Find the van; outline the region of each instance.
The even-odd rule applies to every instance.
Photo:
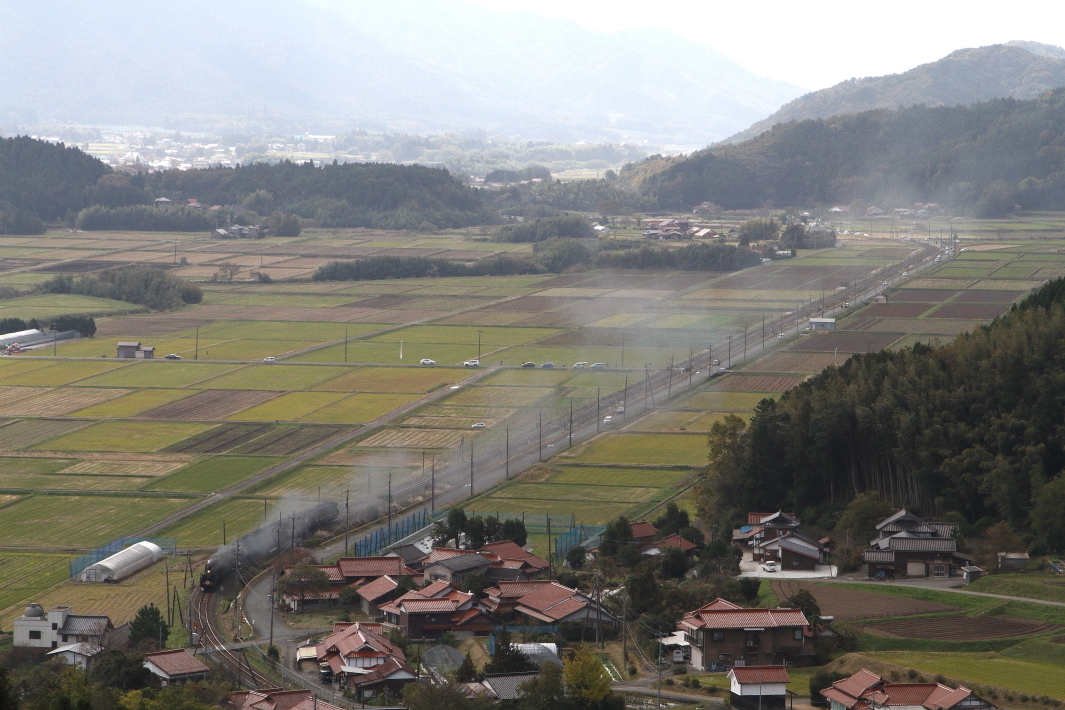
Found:
[[[578,362],[573,365],[573,369],[581,369],[585,368],[588,364],[588,362],[586,361],[581,361],[579,362]]]
[[[319,672],[320,682],[327,684],[331,684],[333,680],[333,673],[329,664],[324,662],[319,664]]]

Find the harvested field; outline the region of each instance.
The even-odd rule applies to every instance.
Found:
[[[904,317],[909,318],[919,316],[929,309],[930,305],[926,303],[916,302],[902,302],[900,303],[874,303],[866,307],[861,310],[861,316],[868,317]]]
[[[1022,291],[1008,291],[1004,290],[996,291],[989,291],[969,290],[961,293],[954,299],[953,303],[995,303],[1010,304],[1025,293]]]
[[[991,320],[1003,314],[1007,309],[1004,304],[970,303],[948,303],[941,306],[931,313],[927,318],[946,318]]]
[[[313,365],[309,366],[274,364],[249,365],[199,384],[200,389],[264,390],[268,391],[280,389],[287,391],[303,390],[343,373],[343,369],[333,366],[325,366]]]
[[[707,440],[705,436],[697,434],[635,434],[608,434],[595,439],[589,444],[578,449],[579,453],[573,460],[583,463],[625,464],[685,465],[696,466],[705,465],[707,458]]]
[[[6,371],[0,371],[0,383],[27,386],[56,387],[122,367],[118,364],[109,362],[75,361],[53,361],[50,366],[37,369],[16,375],[3,377]]]
[[[896,340],[900,336],[891,334],[837,331],[811,334],[786,349],[790,351],[832,352],[836,350],[842,353],[857,353],[874,352],[886,347]]]
[[[83,386],[128,387],[182,388],[235,369],[234,365],[206,363],[159,361],[145,361],[94,377],[78,384]]]
[[[460,405],[488,405],[504,407],[512,407],[531,406],[544,397],[553,393],[553,389],[537,387],[511,387],[476,386],[458,390],[455,394],[447,399],[447,404]]]
[[[966,289],[972,286],[974,282],[972,279],[947,279],[925,278],[909,281],[902,285],[902,290],[916,289],[925,290],[923,289],[936,290],[940,289],[954,291]],[[1012,288],[1017,288],[1015,284]]]
[[[184,422],[154,422],[111,420],[103,420],[72,432],[36,444],[33,448],[48,451],[153,452],[203,431],[207,425]]]
[[[773,372],[785,372],[816,373],[833,364],[841,364],[846,361],[847,356],[840,357],[833,353],[813,353],[781,352],[774,354],[754,366],[759,370]]]
[[[5,508],[2,529],[5,545],[16,547],[46,547],[58,544],[70,547],[92,548],[122,535],[129,534],[189,504],[191,500],[187,498],[175,499],[156,497],[49,495],[33,495]]]
[[[933,639],[951,641],[963,641],[1023,637],[1051,631],[1062,628],[1053,624],[1004,616],[945,616],[940,617],[900,620],[863,625],[863,629],[874,634],[899,638]]]
[[[130,390],[118,389],[74,388],[59,388],[7,405],[4,409],[5,415],[39,417],[58,416],[91,406],[128,394]]]
[[[288,456],[322,442],[344,431],[346,427],[334,426],[308,426],[276,428],[273,433],[269,434],[242,446],[236,449],[235,453],[248,454]]]
[[[519,312],[532,313],[550,311],[554,309],[575,304],[581,302],[575,299],[560,297],[528,296],[487,307],[483,310],[490,311]]]
[[[1035,280],[1010,280],[988,279],[977,282],[970,287],[976,290],[1015,291],[1019,288],[1024,292],[1032,290],[1041,286],[1043,282]]]
[[[301,421],[337,424],[352,424],[369,422],[392,411],[419,399],[419,394],[358,393],[299,417]],[[341,393],[305,393],[318,395],[337,394]]]
[[[447,430],[402,429],[385,429],[374,434],[357,445],[361,447],[431,448],[445,448],[456,447],[463,438],[469,439],[471,435],[470,431]]]
[[[347,394],[340,392],[289,392],[258,405],[241,411],[229,416],[229,420],[252,421],[293,421],[344,398]]]
[[[27,420],[15,422],[0,428],[0,450],[7,450],[23,448],[68,432],[87,426],[87,422],[73,421],[39,420]]]
[[[126,418],[135,416],[145,411],[150,410],[189,396],[194,393],[185,390],[169,389],[145,389],[135,391],[131,393],[72,413],[72,416],[99,418]]]
[[[471,374],[468,370],[456,370],[444,368],[399,367],[363,367],[345,373],[314,386],[312,389],[317,391],[342,392],[423,393],[427,393],[441,386],[461,381]]]
[[[206,492],[222,490],[257,473],[282,460],[274,457],[215,456],[199,461],[171,475],[157,479],[143,490]]]
[[[221,453],[259,437],[272,429],[269,425],[259,424],[223,424],[170,446],[166,450],[181,453]]]
[[[75,474],[119,477],[123,476],[134,477],[156,477],[163,476],[186,465],[185,461],[178,460],[170,461],[134,461],[97,459],[95,460],[83,460],[61,470],[57,474]]]
[[[804,378],[800,376],[762,375],[741,375],[727,376],[718,380],[710,387],[711,391],[736,392],[783,392],[799,384]]]
[[[279,396],[281,392],[233,390],[208,390],[176,402],[151,410],[140,415],[141,418],[204,421],[220,419]]]
[[[958,293],[957,291],[908,288],[905,287],[890,295],[891,302],[913,302],[938,303],[946,301]]]
[[[889,318],[883,319],[869,325],[868,333],[894,333],[898,337],[902,334],[927,334],[956,335],[962,332],[970,331],[980,323],[973,320],[941,317],[942,318],[929,317],[917,319]]]
[[[831,616],[840,621],[858,621],[868,619],[884,618],[925,614],[945,613],[960,610],[956,607],[926,601],[844,588],[836,586],[801,581],[779,580],[772,583],[773,590],[780,600],[788,599],[801,589],[806,589],[814,596],[823,615]]]

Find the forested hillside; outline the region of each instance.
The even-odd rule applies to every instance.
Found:
[[[937,349],[920,344],[902,351],[858,355],[785,393],[778,401],[764,400],[748,425],[736,416],[714,425],[710,438],[710,464],[699,485],[703,508],[723,526],[741,521],[749,510],[793,510],[830,528],[838,511],[860,492],[876,491],[892,503],[940,517],[953,514],[978,525],[1005,520],[1013,530],[1025,536],[1036,550],[1065,551],[1065,349],[1065,279],[1053,282],[992,323]]]
[[[1048,91],[1065,85],[1065,51],[1058,47],[1031,42],[1013,42],[982,47],[960,49],[939,60],[918,66],[900,74],[850,79],[828,88],[806,94],[789,102],[774,114],[730,138],[727,143],[739,143],[757,136],[779,123],[857,113],[875,109],[895,109],[912,105],[949,106],[1007,97],[1025,100],[1035,98]]]
[[[84,206],[87,194],[99,179],[112,172],[108,166],[78,149],[59,146],[27,137],[0,138],[0,201],[8,202],[17,209],[26,210],[43,219],[59,218]]]
[[[739,145],[699,151],[684,159],[653,158],[628,168],[621,174],[626,183],[670,209],[688,209],[708,199],[728,209],[757,207],[769,201],[778,206],[847,203],[857,199],[884,207],[932,201],[959,209],[976,209],[979,203],[997,195],[997,213],[1010,210],[1014,201],[1026,209],[1065,207],[1065,89],[1060,89],[1029,101],[1001,99],[969,106],[941,107],[913,107],[896,111],[880,110],[851,115],[779,125],[763,135]]]

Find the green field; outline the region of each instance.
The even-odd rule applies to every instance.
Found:
[[[459,365],[463,362],[477,357],[477,347],[476,340],[471,344],[447,344],[403,343],[402,354],[399,342],[352,341],[347,344],[347,359],[344,358],[345,345],[341,344],[332,346],[289,358],[293,361],[304,362],[408,364],[414,365],[424,358],[432,359],[441,365]],[[491,352],[485,348],[481,352]]]
[[[80,385],[99,387],[137,387],[182,388],[235,369],[235,365],[227,365],[206,363],[173,362],[162,360],[137,363],[78,383]]]
[[[966,586],[966,591],[973,591],[1051,601],[1065,603],[1065,586],[1060,576],[1047,574],[997,574],[982,577],[975,582]]]
[[[82,429],[41,442],[32,448],[43,450],[76,451],[150,452],[156,451],[207,429],[210,425],[206,424],[171,422],[143,422],[110,420],[96,423]]]
[[[121,536],[132,533],[165,516],[189,504],[192,500],[154,497],[49,495],[34,495],[3,509],[3,518],[0,524],[0,537],[5,545],[14,547],[73,548],[92,548]]]
[[[1038,663],[1005,657],[997,653],[928,653],[903,651],[866,654],[871,657],[935,674],[941,674],[972,683],[979,683],[1008,688],[1032,695],[1045,695],[1065,700],[1065,675],[1060,666]]]
[[[214,456],[195,463],[168,475],[154,480],[145,490],[187,492],[201,492],[205,493],[224,489],[265,469],[284,460],[277,457],[255,456]]]
[[[216,547],[223,544],[223,522],[225,527],[225,541],[229,542],[261,525],[265,520],[276,519],[277,514],[272,503],[268,504],[265,517],[263,500],[232,499],[209,507],[160,532],[160,536],[176,537],[181,547]]]
[[[98,418],[126,418],[131,417],[194,394],[194,392],[174,389],[143,389],[122,396],[87,408],[73,413],[72,416]]]
[[[266,402],[229,416],[228,420],[259,421],[294,421],[312,413],[345,397],[345,393],[335,392],[290,392]]]
[[[300,420],[305,422],[350,424],[365,423],[384,415],[397,408],[417,400],[419,395],[401,394],[353,394],[333,404],[328,405],[301,417]]]
[[[357,495],[365,490],[367,477],[363,474],[355,474],[351,467],[335,466],[304,466],[294,471],[274,477],[250,489],[249,493],[270,497],[279,497],[293,494],[307,496],[316,496],[319,489],[332,495],[336,495],[345,490],[353,491]]]
[[[7,370],[0,370],[0,385],[9,385],[55,387],[91,377],[118,368],[120,364],[115,362],[69,361],[50,361],[49,366],[37,368],[24,372],[5,374]]]
[[[63,554],[0,552],[0,610],[27,599],[62,581],[68,577],[70,556]]]
[[[291,391],[306,389],[343,373],[338,367],[306,365],[289,365],[275,363],[269,364],[248,365],[205,381],[199,382],[197,388],[223,389],[274,390],[282,389]]]
[[[641,487],[657,488],[674,485],[690,476],[690,470],[684,470],[585,466],[559,466],[560,470],[548,479],[549,483],[566,484],[580,484],[604,486]]]
[[[699,466],[705,465],[708,453],[706,436],[696,434],[622,434],[605,435],[595,440],[581,451],[574,459],[581,463],[680,465]]]
[[[474,373],[467,369],[431,367],[360,367],[315,385],[312,389],[320,391],[404,393],[426,393],[443,386],[458,383]]]
[[[534,341],[559,333],[558,329],[510,327],[415,325],[373,337],[372,341],[437,344],[460,344],[476,346],[479,334],[482,347],[487,345],[496,346],[515,345]]]

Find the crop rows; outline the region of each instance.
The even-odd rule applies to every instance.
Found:
[[[303,426],[299,427],[275,429],[274,432],[242,446],[235,452],[245,454],[272,455],[288,456],[326,440],[343,431],[345,427],[323,426]]]
[[[223,452],[250,441],[260,436],[271,428],[267,425],[243,424],[224,424],[170,446],[165,450],[180,453],[201,453],[210,454]]]

